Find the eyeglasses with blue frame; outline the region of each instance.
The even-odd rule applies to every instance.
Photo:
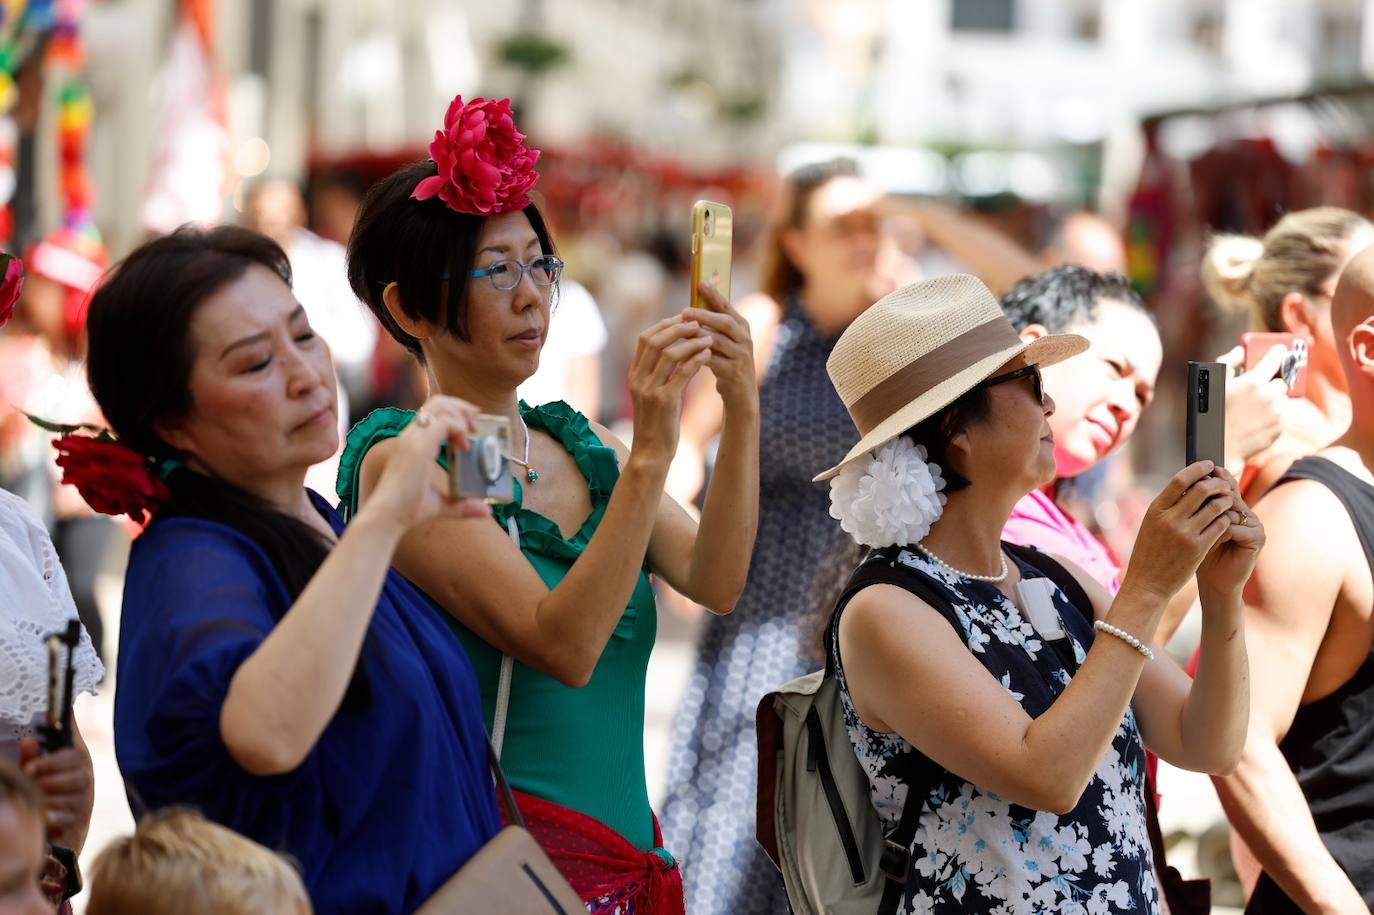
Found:
[[[510,291],[518,286],[524,274],[528,272],[533,283],[540,287],[552,287],[558,282],[565,264],[561,259],[554,255],[542,254],[524,264],[514,259],[502,259],[484,268],[471,270],[468,275],[473,278],[486,276],[497,291]],[[440,278],[445,280],[449,278],[449,273],[443,273]]]

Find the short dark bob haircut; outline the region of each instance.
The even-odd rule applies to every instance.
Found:
[[[437,166],[429,159],[406,165],[372,187],[362,202],[348,246],[348,278],[354,292],[368,306],[389,334],[422,362],[420,343],[397,323],[382,298],[388,284],[397,283],[402,311],[410,319],[420,319],[444,327],[460,340],[468,340],[467,293],[479,232],[488,217],[451,210],[438,196],[420,202],[411,196],[419,181],[437,175]],[[545,255],[556,253],[544,217],[532,202],[523,209]]]

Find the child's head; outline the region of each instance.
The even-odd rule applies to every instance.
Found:
[[[44,821],[44,804],[41,792],[34,783],[10,762],[0,759],[0,915],[46,915],[53,910],[40,889],[40,878],[46,865],[47,855]]]
[[[265,915],[310,915],[312,909],[301,878],[285,859],[239,834],[185,810],[167,810],[145,818],[133,835],[116,840],[100,853],[88,874],[90,893],[86,911],[89,915]]]

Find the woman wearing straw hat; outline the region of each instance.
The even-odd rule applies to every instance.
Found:
[[[1232,770],[1244,743],[1249,703],[1240,593],[1265,537],[1225,470],[1203,461],[1180,471],[1154,500],[1119,593],[1114,599],[1083,570],[1063,561],[1067,574],[1046,579],[1055,562],[1002,545],[999,536],[1015,502],[1055,475],[1054,445],[1047,419],[1055,407],[1040,386],[1040,369],[1084,351],[1086,340],[1066,334],[1021,341],[986,288],[971,276],[949,276],[899,289],[864,314],[842,335],[828,362],[828,372],[862,437],[841,463],[816,479],[831,480],[832,513],[857,541],[873,548],[861,567],[868,585],[845,593],[825,637],[837,670],[851,741],[869,777],[873,802],[888,830],[895,828],[914,785],[919,821],[910,848],[901,912],[1159,911],[1159,902],[1145,820],[1142,741],[1176,766],[1215,774]],[[1169,598],[1196,572],[1203,605],[1202,659],[1195,682],[1149,645]],[[917,592],[938,592],[955,610],[949,622]]]

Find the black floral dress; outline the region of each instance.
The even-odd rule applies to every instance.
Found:
[[[1144,806],[1144,751],[1133,713],[1128,709],[1108,750],[1074,810],[1062,816],[1015,805],[938,766],[898,735],[869,730],[854,712],[834,639],[830,640],[851,743],[869,778],[871,799],[887,830],[895,829],[906,801],[913,772],[934,772],[936,776],[919,783],[928,791],[913,843],[901,913],[979,913],[983,915],[1158,913],[1159,904]],[[955,610],[966,646],[1032,718],[1045,712],[1070,682],[1069,672],[1012,603],[993,585],[957,576],[911,551],[894,549],[870,557],[869,562],[896,562],[923,575],[946,593]],[[1086,617],[1056,588],[1053,597],[1080,664],[1095,634]],[[1044,577],[1037,570],[1017,560],[1023,578]]]

